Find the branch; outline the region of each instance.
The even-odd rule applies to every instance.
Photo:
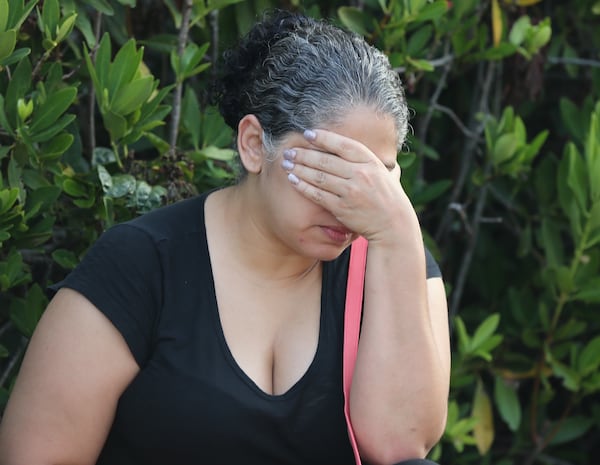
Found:
[[[211,48],[212,46],[211,61],[212,63],[211,76],[214,83],[217,78],[217,63],[219,55],[219,23],[218,19],[220,10],[216,9],[209,13],[209,17],[211,28]]]
[[[23,336],[20,341],[19,345],[13,354],[8,363],[4,371],[0,377],[0,387],[4,385],[8,379],[13,370],[16,366],[24,351],[27,344],[27,339]]]
[[[560,64],[582,66],[586,66],[600,68],[600,61],[590,59],[586,59],[575,57],[560,57],[551,56],[547,57],[547,62],[554,64]]]
[[[475,248],[477,244],[479,229],[482,222],[483,212],[487,198],[488,193],[489,183],[485,183],[479,192],[474,214],[470,227],[472,233],[469,237],[468,245],[461,262],[458,275],[451,295],[450,314],[452,317],[457,314],[460,303],[466,282],[467,275],[471,264]],[[487,178],[491,169],[491,163],[488,163],[484,170],[484,178]]]
[[[419,127],[417,137],[420,142],[424,145],[426,144],[426,137],[433,114],[434,109],[438,101],[442,91],[446,84],[448,74],[451,68],[452,60],[449,60],[445,65],[441,76],[437,83],[436,89],[430,99],[427,111],[423,119],[422,123]],[[449,49],[450,43],[446,41],[445,48],[446,56],[451,56],[447,54]],[[422,170],[419,176],[423,176]],[[421,168],[423,165],[421,162]]]
[[[445,66],[451,64],[454,60],[454,55],[448,53],[441,57],[436,59],[429,60],[425,60],[428,64],[435,68]],[[401,73],[406,72],[407,68],[403,66],[394,68],[394,71]]]
[[[9,318],[9,320],[5,322],[1,327],[0,325],[0,339],[8,329],[10,329],[13,325],[12,321]]]
[[[483,131],[485,125],[485,121],[481,121],[475,127],[476,122],[473,116],[471,126],[475,126],[474,130],[470,130],[472,133],[477,134],[477,138],[469,137],[466,140],[465,146],[460,164],[460,170],[456,181],[452,190],[449,205],[460,203],[459,199],[470,170],[473,157],[478,143],[479,137]],[[488,100],[490,96],[491,86],[495,72],[496,66],[494,62],[489,62],[478,103],[478,108],[470,114],[475,115],[481,113],[487,113],[488,105]],[[438,228],[434,237],[436,242],[439,242],[441,238],[445,233],[449,225],[452,214],[451,210],[447,209],[443,215]]]
[[[445,106],[441,105],[437,103],[433,103],[430,107],[430,109],[439,111],[449,116],[463,133],[467,138],[472,138],[478,140],[479,138],[479,134],[468,129],[464,123],[460,119],[453,110]]]
[[[183,81],[178,81],[175,88],[173,100],[173,108],[170,131],[170,142],[169,157],[175,157],[177,141],[179,129],[179,124],[181,116],[181,107],[182,97]],[[178,38],[178,46],[177,53],[181,59],[188,40],[191,16],[193,5],[193,0],[185,0],[183,4],[182,20],[181,27]]]
[[[96,137],[95,114],[96,103],[95,98],[95,93],[93,83],[90,78],[91,86],[91,91],[89,94],[88,109],[89,141],[89,147],[88,147],[90,159],[92,159],[96,146]],[[101,27],[102,23],[102,13],[97,11],[94,21],[94,35],[96,40],[96,44],[91,53],[91,60],[94,64],[96,61],[96,55],[100,38]]]

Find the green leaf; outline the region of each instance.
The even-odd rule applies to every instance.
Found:
[[[114,16],[114,11],[112,7],[108,1],[104,0],[85,0],[85,2],[91,6],[100,13],[109,16]]]
[[[30,2],[23,6],[23,2],[19,0],[19,3],[15,2],[11,3],[8,13],[8,18],[6,28],[11,29],[19,30],[24,21],[28,18],[31,12],[35,6],[38,2],[38,0],[34,0],[28,1]],[[18,5],[18,9],[14,7]]]
[[[426,185],[425,185],[423,189],[418,190],[412,195],[412,199],[413,203],[419,205],[426,204],[442,195],[445,192],[453,185],[453,180],[439,180]]]
[[[572,297],[572,300],[579,300],[588,303],[592,304],[596,303],[600,303],[600,277],[594,277],[587,282],[582,286],[579,289]]]
[[[10,56],[0,61],[0,66],[8,66],[21,61],[32,52],[30,48],[19,48],[14,51]]]
[[[56,38],[56,42],[58,43],[62,42],[65,38],[69,36],[72,31],[77,19],[77,13],[73,12],[72,14],[64,18],[59,27]]]
[[[105,33],[102,38],[99,46],[96,52],[95,62],[93,66],[95,70],[95,74],[97,77],[94,82],[98,103],[102,103],[104,89],[109,89],[109,77],[112,71],[110,62],[112,50],[110,37],[108,33]]]
[[[572,368],[568,366],[563,363],[556,360],[547,354],[547,359],[555,375],[563,380],[563,384],[565,388],[573,392],[579,391],[581,379],[579,374]]]
[[[455,317],[455,327],[458,338],[459,349],[459,353],[464,354],[467,352],[467,349],[471,344],[470,338],[466,330],[464,323],[460,317]]]
[[[184,74],[188,73],[198,66],[204,57],[210,45],[208,42],[199,47],[193,42],[186,46],[181,57],[181,68]]]
[[[75,115],[71,114],[64,114],[53,124],[44,130],[30,135],[31,142],[44,142],[54,137],[69,125],[75,120]]]
[[[448,9],[448,5],[446,0],[437,0],[432,3],[427,4],[425,7],[420,10],[418,14],[414,19],[415,22],[422,22],[431,20],[435,21],[440,18],[445,14]]]
[[[134,39],[130,39],[123,45],[117,53],[113,62],[110,66],[110,72],[107,77],[108,83],[107,87],[111,101],[114,105],[114,97],[120,88],[132,81],[139,67],[143,54],[142,49],[136,51],[136,43]]]
[[[496,141],[492,149],[492,159],[493,163],[497,166],[513,157],[517,149],[519,142],[517,138],[514,133],[507,133],[500,136]]]
[[[9,7],[8,0],[0,0],[0,32],[6,31],[7,29],[9,11]]]
[[[497,61],[502,60],[507,57],[514,54],[517,50],[517,47],[509,43],[505,42],[501,42],[496,46],[488,49],[480,53],[472,55],[472,60],[486,60]]]
[[[40,286],[35,282],[27,293],[25,299],[15,299],[11,302],[10,309],[10,315],[11,319],[20,332],[27,337],[31,337],[38,322],[47,304],[47,300]]]
[[[63,190],[69,195],[73,197],[87,197],[88,193],[87,190],[83,184],[71,178],[68,178],[63,181],[62,186]]]
[[[430,25],[424,25],[415,31],[410,37],[406,49],[407,55],[412,56],[417,56],[422,53],[425,48],[432,38],[433,34],[433,27]]]
[[[548,267],[553,268],[557,268],[564,263],[564,255],[563,244],[557,224],[546,217],[542,221],[540,233],[540,241],[543,248]]]
[[[63,268],[69,270],[74,269],[77,265],[79,261],[76,256],[73,252],[65,249],[58,249],[52,252],[52,257],[55,262]]]
[[[549,18],[547,18],[541,22],[534,28],[533,33],[527,42],[527,48],[530,53],[536,53],[549,42],[552,35],[552,30],[550,26]]]
[[[473,432],[476,442],[477,449],[482,456],[490,449],[493,442],[495,433],[494,430],[492,406],[490,399],[480,379],[477,384],[473,401],[472,416],[477,419],[477,423],[474,427]]]
[[[600,366],[600,336],[597,336],[586,345],[579,355],[577,365],[578,371],[581,376],[586,376],[598,370]]]
[[[60,9],[59,5],[58,0],[44,0],[41,17],[43,26],[43,28],[51,33],[55,31],[59,25],[60,15]],[[53,39],[52,35],[51,37],[46,36],[47,39]]]
[[[581,110],[570,100],[564,97],[559,100],[559,107],[563,124],[573,138],[578,141],[582,141],[584,136],[584,126],[581,115]]]
[[[105,195],[112,198],[118,198],[133,194],[136,189],[136,179],[132,175],[126,174],[120,174],[112,177],[112,184],[109,189],[105,189]]]
[[[61,194],[61,188],[58,186],[51,185],[49,186],[40,187],[29,192],[26,203],[26,214],[25,219],[27,220],[31,219],[34,215],[41,211],[44,212],[52,207]]]
[[[600,105],[597,106],[597,113],[591,115],[588,135],[585,145],[585,155],[587,172],[589,173],[590,180],[589,184],[591,200],[596,201],[600,201],[600,117]]]
[[[594,422],[592,418],[581,416],[569,416],[559,423],[559,430],[549,443],[552,445],[556,445],[570,442],[581,437],[593,426]]]
[[[432,64],[426,60],[422,59],[414,59],[409,56],[404,57],[408,63],[413,67],[417,69],[430,72],[434,70],[434,68]]]
[[[4,32],[0,31],[0,60],[3,60],[11,55],[15,47],[16,43],[16,31],[13,29]]]
[[[6,213],[10,209],[14,206],[18,199],[19,195],[19,189],[15,187],[13,188],[0,190],[0,214]]]
[[[209,159],[217,160],[226,161],[232,160],[235,156],[235,151],[231,149],[224,149],[213,146],[209,146],[201,149],[193,151],[188,154],[193,161],[200,162],[208,158]]]
[[[41,149],[40,159],[47,160],[55,159],[63,155],[68,149],[72,144],[74,140],[74,135],[67,133],[62,133],[57,136],[51,139],[49,143],[44,145]]]
[[[113,142],[119,141],[122,137],[123,138],[127,131],[127,122],[124,117],[113,112],[111,110],[105,114],[103,119],[105,127],[109,132]]]
[[[528,31],[531,27],[531,21],[529,17],[525,15],[516,20],[512,27],[508,37],[510,43],[517,46],[522,44],[525,39]]]
[[[373,18],[358,8],[350,6],[343,6],[338,8],[338,16],[344,26],[348,29],[365,37],[369,36],[369,30],[372,26],[373,22]]]
[[[4,110],[4,98],[2,94],[0,94],[0,127],[1,127],[7,131],[10,135],[14,137],[14,132],[7,118],[7,116]]]
[[[197,123],[202,120],[202,113],[200,110],[200,106],[196,94],[191,86],[187,86],[185,92],[182,103],[182,125],[186,128],[192,139],[192,144],[195,149],[199,149],[201,133],[201,126]]]
[[[506,423],[511,431],[516,432],[520,425],[522,412],[519,400],[516,392],[516,388],[509,386],[503,378],[497,375],[495,379],[494,397],[496,405],[502,418]]]
[[[587,211],[587,207],[588,181],[585,164],[579,152],[573,143],[567,145],[565,156],[568,158],[568,167],[567,184],[572,191],[579,207],[581,212]]]
[[[19,62],[13,73],[12,78],[9,83],[5,95],[5,108],[8,120],[11,123],[12,127],[16,127],[18,119],[17,112],[17,103],[20,98],[25,98],[30,89],[31,85],[32,68],[29,59],[25,59]]]
[[[110,174],[103,165],[99,164],[97,167],[97,171],[100,182],[101,182],[102,188],[105,192],[109,191],[112,187],[113,184],[112,177]]]
[[[555,269],[556,282],[560,291],[568,294],[573,291],[574,287],[574,282],[573,277],[569,268],[565,266],[560,266]]]
[[[233,131],[231,129],[225,122],[221,115],[215,107],[209,107],[203,112],[202,123],[202,144],[205,146],[228,147],[230,143]],[[193,120],[189,123],[193,124]]]
[[[111,107],[112,112],[124,116],[130,114],[141,107],[143,103],[149,99],[152,93],[154,86],[154,78],[151,76],[147,76],[142,78],[134,80],[121,86],[117,91],[114,97]]]
[[[497,328],[500,321],[500,315],[496,313],[495,314],[489,315],[478,327],[473,335],[469,345],[469,350],[473,351],[480,347],[485,341],[491,337]]]
[[[33,133],[46,129],[60,117],[69,107],[74,101],[77,94],[77,89],[71,86],[60,90],[48,96],[48,97],[34,113],[32,117],[32,121],[30,127],[30,131]]]
[[[580,335],[586,330],[588,325],[585,322],[571,318],[565,323],[558,327],[554,336],[553,340],[558,341],[562,341],[574,339]]]

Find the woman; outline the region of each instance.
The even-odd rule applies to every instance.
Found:
[[[0,429],[0,461],[1,465],[82,464],[315,464],[340,465],[354,463],[344,419],[341,374],[343,315],[349,244],[360,234],[369,240],[361,337],[350,399],[350,411],[362,459],[372,465],[424,457],[444,432],[449,376],[449,342],[444,288],[435,264],[425,253],[417,216],[399,182],[400,170],[395,158],[407,132],[407,108],[399,80],[384,55],[355,36],[306,17],[280,12],[259,23],[226,58],[219,109],[235,133],[243,176],[238,184],[165,207],[107,231],[87,254],[80,266],[59,285],[32,339]]]

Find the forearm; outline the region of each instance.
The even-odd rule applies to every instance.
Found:
[[[424,253],[420,230],[415,217],[409,216],[409,223],[400,230],[401,240],[389,243],[374,240],[369,246],[365,285],[365,302],[359,349],[351,393],[351,417],[362,453],[374,463],[378,463],[425,455],[427,451],[441,436],[445,424],[448,389],[448,348],[443,346],[446,341],[436,339],[428,300]]]

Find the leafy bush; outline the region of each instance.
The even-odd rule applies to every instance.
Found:
[[[446,434],[431,455],[439,462],[457,464],[588,464],[600,432],[600,323],[596,315],[600,304],[600,120],[599,3],[595,0],[577,0],[561,6],[549,0],[387,0],[352,2],[305,1],[301,7],[314,16],[328,17],[361,34],[386,53],[403,78],[414,116],[406,151],[399,154],[403,184],[420,214],[427,243],[440,260],[447,285],[453,336],[453,362],[450,406]],[[137,2],[133,0],[0,0],[0,354],[0,393],[5,402],[27,342],[47,302],[42,289],[71,270],[104,228],[140,213],[235,179],[231,134],[207,98],[219,49],[250,27],[259,12],[277,5],[300,9],[299,2],[212,0]]]

